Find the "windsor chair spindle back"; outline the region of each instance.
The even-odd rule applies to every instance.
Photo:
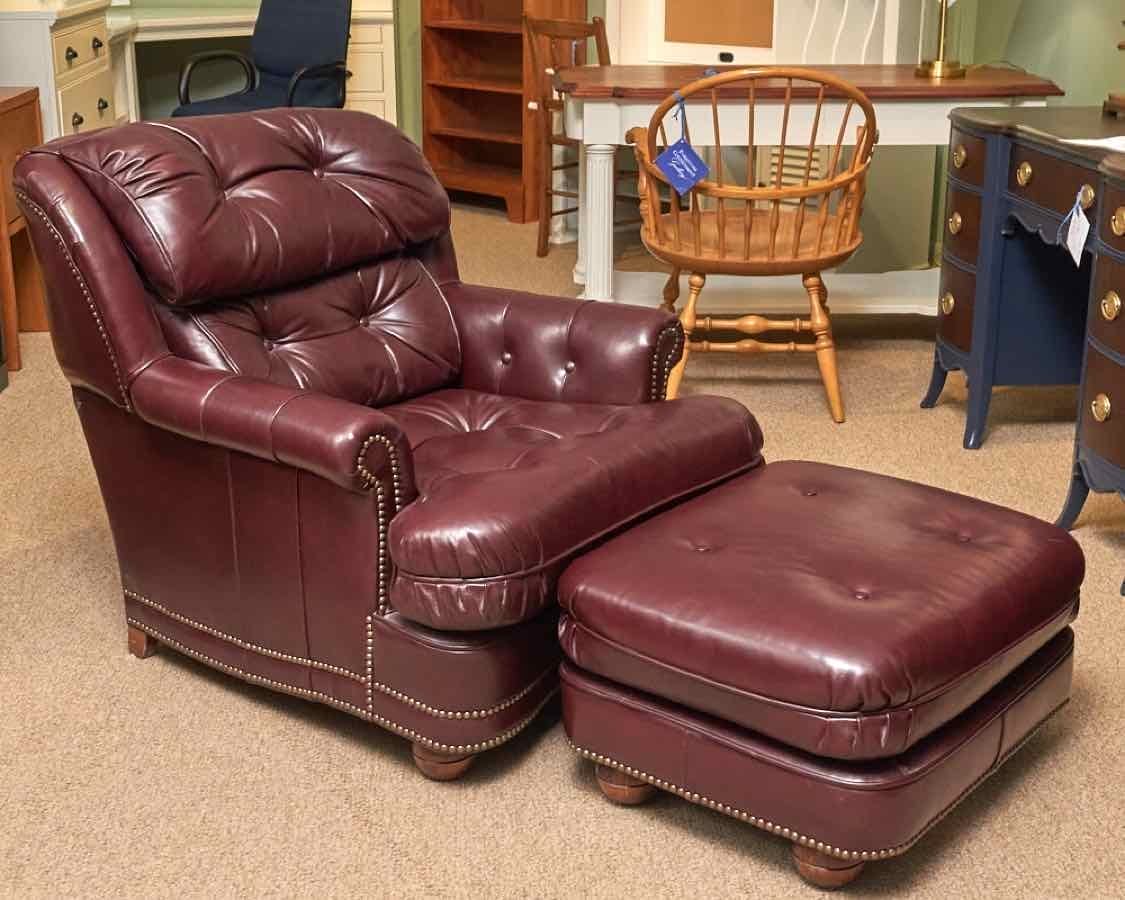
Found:
[[[862,243],[860,224],[866,177],[877,136],[875,113],[870,100],[853,85],[827,73],[796,67],[763,67],[730,71],[695,81],[660,103],[646,128],[633,128],[628,135],[638,161],[643,240],[651,253],[674,268],[664,295],[666,307],[674,311],[681,271],[689,272],[690,295],[679,316],[690,341],[669,383],[668,397],[676,396],[690,352],[815,352],[834,421],[844,420],[826,290],[820,272],[844,262]],[[696,306],[708,274],[765,275],[801,274],[810,299],[810,318],[777,320],[755,315],[736,317],[699,317]],[[666,200],[674,190],[654,161],[661,150],[680,135],[691,141],[688,115],[678,116],[681,100],[686,104],[709,103],[711,135],[704,143],[714,148],[709,175],[690,190],[687,209]],[[748,130],[746,175],[739,177],[725,161],[721,122],[730,114],[732,91],[744,86]],[[721,343],[704,340],[699,335],[714,331],[733,331],[752,336],[772,331],[811,333],[812,341],[766,342],[750,338]],[[771,115],[780,131],[780,144],[761,166],[758,155],[772,150],[755,144],[755,126]],[[793,105],[797,98],[815,98],[815,104]],[[763,92],[783,100],[762,99]],[[845,145],[854,133],[854,149]]]

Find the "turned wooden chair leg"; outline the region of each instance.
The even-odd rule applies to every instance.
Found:
[[[844,860],[829,856],[809,847],[795,843],[791,845],[792,858],[796,869],[802,879],[815,886],[824,889],[836,889],[849,883],[859,876],[866,864],[862,861]]]
[[[604,795],[615,804],[632,806],[642,804],[651,798],[656,790],[654,786],[613,768],[599,764],[596,767],[596,776],[599,787]]]
[[[475,759],[475,755],[454,755],[444,754],[433,750],[415,741],[412,746],[412,753],[414,762],[419,771],[428,778],[435,781],[452,781],[461,777],[472,765]]]
[[[696,325],[696,307],[699,296],[706,282],[706,276],[700,273],[692,273],[689,279],[689,297],[679,317],[686,337],[682,358],[672,370],[669,376],[666,398],[671,401],[678,396],[679,387],[688,361],[690,339]]]
[[[542,139],[543,131],[541,131],[540,157],[542,185],[538,223],[537,257],[546,257],[549,249],[549,237],[552,220],[553,200],[553,181],[554,175],[553,146],[549,140]],[[546,130],[549,125],[540,121],[540,129]]]
[[[809,296],[811,313],[810,317],[811,329],[814,335],[817,361],[832,417],[837,424],[845,421],[844,408],[839,382],[835,347],[829,318],[824,306],[827,293],[819,273],[814,273],[803,276],[803,283]]]
[[[680,283],[681,269],[677,267],[672,269],[663,291],[663,308],[670,312],[675,312],[676,303],[680,295]]]
[[[134,656],[140,659],[147,659],[156,653],[159,645],[158,641],[140,629],[132,625],[127,625],[127,644],[129,652]]]

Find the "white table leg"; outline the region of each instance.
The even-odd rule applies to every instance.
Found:
[[[592,300],[612,300],[613,278],[613,241],[614,178],[616,146],[608,143],[585,146],[585,202],[584,217],[580,226],[580,246],[585,252],[585,290],[582,297]]]
[[[573,273],[574,284],[585,285],[586,277],[587,240],[588,239],[586,189],[586,149],[584,144],[579,144],[578,189],[578,234],[577,257]]]

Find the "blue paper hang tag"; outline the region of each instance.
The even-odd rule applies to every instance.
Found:
[[[697,184],[706,178],[710,169],[687,141],[685,121],[686,112],[683,98],[676,92],[679,107],[674,115],[679,119],[681,126],[681,138],[668,146],[653,162],[667,178],[672,186],[681,197],[686,194]]]
[[[708,167],[692,147],[683,137],[670,146],[655,159],[655,164],[667,178],[669,182],[680,196],[689,193],[694,186],[706,178],[709,173]]]

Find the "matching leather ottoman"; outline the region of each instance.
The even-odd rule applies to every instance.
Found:
[[[578,753],[595,761],[601,790],[616,803],[641,802],[658,787],[790,839],[801,876],[820,886],[840,886],[858,875],[866,861],[902,854],[1068,700],[1074,638],[1067,624],[1076,616],[1085,560],[1067,533],[1026,515],[934,488],[834,466],[785,461],[762,466],[625,532],[572,563],[560,580],[563,705],[567,736]]]

